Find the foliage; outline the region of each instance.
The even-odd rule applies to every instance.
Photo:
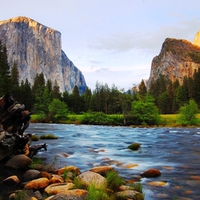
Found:
[[[32,161],[29,167],[32,169],[36,168],[35,167],[35,166],[40,165],[42,165],[43,164],[41,159],[36,157],[34,157],[33,156]]]
[[[134,118],[133,124],[137,124],[138,125],[142,124],[143,125],[147,124],[148,125],[153,125],[158,124],[160,119],[160,114],[159,116],[158,110],[154,103],[154,99],[151,96],[147,95],[142,99],[137,100],[133,102],[132,103],[132,111]]]
[[[188,104],[186,104],[180,108],[180,110],[178,118],[178,122],[182,125],[196,125],[198,124],[197,115],[198,111],[199,113],[198,107],[194,100],[190,100]]]
[[[37,135],[33,134],[32,137],[32,141],[39,141],[39,137]]]
[[[81,121],[82,124],[87,124],[104,125],[122,125],[123,123],[123,118],[118,115],[106,115],[105,113],[101,112],[92,112],[90,113],[84,113]]]
[[[49,119],[53,121],[57,121],[56,122],[60,120],[65,119],[67,118],[68,110],[67,105],[65,103],[58,99],[53,99],[51,103],[50,103],[48,107],[49,113]]]

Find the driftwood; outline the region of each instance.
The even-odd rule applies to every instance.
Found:
[[[5,158],[12,155],[21,154],[25,154],[30,157],[33,157],[39,150],[43,148],[46,150],[47,145],[42,144],[37,146],[38,145],[32,146],[30,149],[32,135],[24,133],[24,131],[28,128],[30,120],[30,115],[31,113],[27,110],[25,110],[25,106],[24,105],[19,103],[14,99],[12,95],[10,95],[6,94],[0,98],[0,161]]]
[[[47,150],[47,144],[46,143],[42,143],[44,144],[33,145],[29,147],[29,152],[30,150],[29,157],[31,158],[38,153],[39,150],[44,149],[46,152]]]

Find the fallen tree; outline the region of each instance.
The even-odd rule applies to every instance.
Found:
[[[0,98],[0,161],[4,159],[13,155],[21,154],[25,154],[31,158],[35,155],[36,155],[39,150],[43,148],[47,151],[47,146],[46,144],[42,144],[31,146],[31,139],[32,135],[30,134],[25,133],[24,131],[28,128],[30,120],[30,115],[31,113],[27,110],[26,110],[24,105],[17,102],[12,95],[6,94]]]

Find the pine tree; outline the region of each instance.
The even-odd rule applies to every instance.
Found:
[[[145,83],[144,80],[142,80],[139,86],[139,94],[142,98],[143,97],[147,94],[147,88]]]
[[[11,88],[11,92],[16,99],[19,100],[20,96],[19,91],[20,90],[19,83],[19,74],[18,67],[16,62],[15,61],[11,69],[11,74],[10,78],[11,86],[12,86]]]
[[[5,46],[3,45],[2,44],[0,40],[0,96],[5,95],[3,94],[9,93],[11,92],[10,75],[10,68],[8,64],[7,55],[7,50]]]

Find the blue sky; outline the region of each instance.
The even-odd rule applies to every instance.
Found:
[[[26,16],[61,32],[62,36],[62,48],[71,61],[81,70],[85,78],[89,88],[94,89],[97,81],[104,84],[107,83],[111,88],[113,83],[120,89],[129,89],[135,84],[140,83],[142,79],[148,79],[150,74],[151,62],[154,56],[158,55],[161,49],[162,44],[167,37],[190,40],[188,41],[192,42],[200,27],[200,5],[199,0],[169,0],[165,1],[161,0],[56,0],[19,0],[0,0],[0,21],[19,16]]]

